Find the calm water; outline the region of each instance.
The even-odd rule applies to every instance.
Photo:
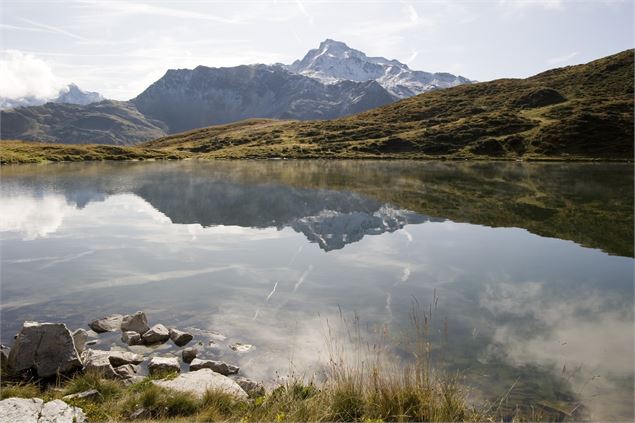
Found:
[[[10,345],[23,320],[62,321],[74,329],[101,315],[146,310],[150,320],[195,331],[197,342],[203,342],[203,355],[239,362],[246,375],[266,380],[294,371],[309,374],[328,358],[325,343],[327,323],[335,333],[355,313],[369,338],[382,326],[395,335],[407,330],[410,310],[416,302],[428,313],[432,306],[432,359],[438,369],[459,373],[475,399],[496,400],[508,393],[502,407],[572,412],[572,419],[633,420],[633,166],[614,164],[575,164],[270,161],[266,162],[69,164],[1,168],[1,342]],[[226,347],[235,341],[255,345],[248,353],[236,353]],[[396,335],[389,346],[398,355],[407,357],[405,344]],[[99,347],[122,347],[116,336],[102,336]],[[176,351],[166,343],[165,355]]]

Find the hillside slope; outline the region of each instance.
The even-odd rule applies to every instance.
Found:
[[[255,158],[278,157],[301,158],[372,158],[383,157],[440,158],[551,158],[568,159],[587,158],[610,159],[633,159],[633,49],[585,64],[555,69],[524,79],[504,79],[455,87],[426,93],[356,115],[333,120],[302,122],[256,120],[218,127],[205,128],[163,138],[144,144],[148,147],[161,148],[195,154],[203,158]]]

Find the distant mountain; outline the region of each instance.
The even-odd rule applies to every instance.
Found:
[[[96,92],[90,92],[81,90],[76,84],[71,83],[59,91],[59,93],[57,97],[50,99],[45,99],[29,96],[15,99],[3,97],[0,97],[0,110],[2,110],[19,107],[25,107],[42,105],[49,102],[56,103],[60,103],[84,105],[102,101],[104,99],[102,95]]]
[[[331,84],[325,84],[315,79],[303,75],[292,73],[280,66],[258,65],[224,68],[212,68],[199,66],[192,70],[187,69],[171,70],[131,101],[144,115],[165,122],[171,133],[179,132],[212,124],[228,123],[249,118],[268,118],[305,120],[316,119],[329,119],[356,113],[393,102],[395,98],[375,81],[356,82],[352,81],[341,81]]]
[[[23,107],[1,111],[0,138],[4,140],[18,139],[69,144],[92,143],[122,145],[128,145],[166,135],[165,126],[162,122],[153,121],[140,113],[132,103],[109,100],[83,105],[56,103],[47,103],[41,106]]]
[[[471,82],[469,79],[447,73],[433,73],[411,70],[407,65],[395,60],[391,60],[381,57],[368,57],[362,52],[351,48],[342,42],[327,39],[320,44],[319,48],[310,50],[304,58],[284,67],[292,72],[311,77],[325,83],[334,83],[344,80],[363,82],[375,80],[391,94],[398,98],[404,98],[441,88],[447,88]]]

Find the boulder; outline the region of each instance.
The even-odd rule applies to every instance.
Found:
[[[251,398],[255,398],[260,397],[265,395],[265,388],[263,384],[248,378],[238,376],[232,378]]]
[[[190,363],[197,357],[198,351],[196,348],[191,347],[189,348],[185,348],[182,352],[182,358],[184,362],[189,364]]]
[[[88,332],[81,328],[76,330],[72,333],[72,337],[78,354],[80,354],[84,351],[88,337]]]
[[[239,372],[239,367],[221,361],[209,360],[194,359],[190,364],[190,370],[195,371],[203,369],[210,369],[215,372],[219,373],[226,376],[231,374],[235,374]]]
[[[105,316],[90,323],[89,322],[89,327],[93,330],[98,333],[117,331],[121,329],[122,319],[123,321],[123,316],[119,314],[110,314],[112,315]]]
[[[124,364],[126,365],[119,366],[114,369],[118,376],[123,379],[128,379],[132,378],[136,376],[138,371],[138,367],[134,365],[130,364]]]
[[[176,357],[153,357],[148,364],[148,370],[151,375],[155,375],[163,373],[180,372],[180,365]]]
[[[10,372],[18,374],[31,370],[38,376],[44,378],[66,373],[81,368],[82,364],[75,347],[72,335],[64,323],[47,323],[25,322],[21,330],[16,337],[14,345],[10,352],[8,359],[8,367]]]
[[[36,398],[27,399],[25,398],[10,398],[0,401],[0,422],[23,423],[81,423],[86,422],[86,416],[80,408],[71,406],[60,400],[56,400],[45,403],[42,399]]]
[[[180,347],[185,345],[190,342],[193,338],[193,337],[190,333],[184,332],[173,328],[169,330],[170,339],[175,343],[173,344],[175,344]]]
[[[108,356],[110,362],[113,367],[117,367],[128,364],[138,364],[144,361],[144,357],[138,354],[133,353],[125,351],[112,350],[106,352]]]
[[[154,381],[155,384],[162,387],[179,391],[192,393],[201,399],[207,390],[217,390],[226,392],[240,399],[247,399],[248,395],[236,382],[229,378],[213,371],[209,369],[202,369],[197,371],[182,374],[171,380],[162,380]]]
[[[150,328],[145,313],[141,311],[137,311],[137,312],[131,315],[127,315],[123,317],[122,322],[120,327],[122,331],[130,331],[135,332],[141,335],[147,332]]]
[[[149,345],[153,344],[162,343],[168,340],[170,337],[168,329],[162,324],[156,324],[141,336],[144,343]]]
[[[89,349],[84,352],[82,356],[84,361],[84,371],[94,371],[100,373],[107,378],[118,378],[119,376],[115,371],[109,359],[108,352]]]
[[[63,400],[82,399],[89,399],[97,397],[101,394],[95,389],[91,389],[89,390],[73,394],[67,395],[62,398]]]
[[[138,345],[142,344],[142,340],[140,334],[134,331],[126,331],[122,333],[122,335],[121,340],[128,345]]]
[[[2,344],[0,344],[0,367],[2,370],[6,370],[8,362],[9,355],[10,353],[10,349],[9,347]]]

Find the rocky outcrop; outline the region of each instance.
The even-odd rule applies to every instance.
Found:
[[[131,315],[124,316],[122,322],[120,326],[121,331],[125,332],[130,331],[135,332],[141,335],[145,333],[150,329],[147,318],[144,312],[138,311]]]
[[[123,316],[119,314],[110,314],[112,315],[105,316],[99,319],[93,321],[89,323],[89,327],[93,330],[98,333],[117,331],[121,329],[121,325],[123,320]]]
[[[190,342],[193,338],[193,336],[189,333],[185,332],[172,328],[169,331],[170,338],[175,344],[176,345],[180,347],[185,345]]]
[[[239,372],[239,367],[221,361],[209,360],[194,359],[190,364],[190,371],[196,371],[202,369],[208,369],[226,376],[231,374],[235,374]]]
[[[0,401],[0,423],[79,423],[86,422],[86,417],[84,413],[80,408],[71,406],[60,400],[49,401],[45,403],[42,399],[36,398],[27,399],[23,398],[10,398]]]
[[[25,322],[21,330],[16,337],[14,345],[10,352],[8,359],[8,368],[11,373],[18,374],[31,371],[39,377],[44,378],[66,373],[79,369],[82,365],[71,334],[65,324],[59,323],[47,323]]]
[[[167,341],[170,337],[169,331],[164,325],[160,324],[156,324],[146,332],[142,336],[143,343],[150,345],[160,343]]]
[[[180,372],[180,366],[177,357],[153,357],[148,364],[148,370],[151,375],[155,375],[176,372]]]
[[[223,391],[240,399],[244,399],[248,398],[247,393],[234,380],[208,369],[202,369],[197,371],[182,374],[171,380],[164,380],[154,381],[155,385],[183,392],[188,392],[202,398],[207,390]]]

